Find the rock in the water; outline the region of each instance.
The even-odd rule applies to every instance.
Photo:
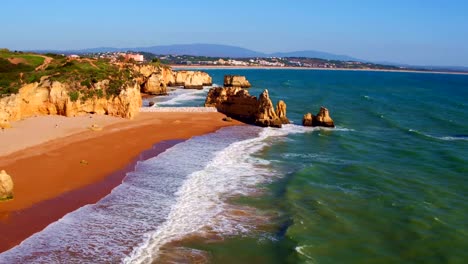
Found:
[[[4,171],[6,170],[2,170],[1,172],[0,170],[0,200],[4,200],[13,198],[13,188],[14,186],[12,178]]]
[[[259,97],[258,102],[258,109],[256,115],[255,124],[260,126],[269,127],[267,126],[276,127],[281,127],[282,123],[278,116],[277,116],[273,106],[273,104],[270,99],[269,96],[268,90],[265,89]]]
[[[277,115],[280,119],[283,125],[284,124],[288,124],[290,123],[289,120],[286,115],[286,104],[283,100],[279,100],[276,107],[276,113]]]
[[[302,122],[304,126],[312,126],[331,127],[335,127],[334,122],[329,115],[329,112],[327,108],[323,107],[321,107],[318,114],[315,116],[310,113],[305,114],[303,118]]]
[[[149,107],[151,107],[155,105],[155,102],[151,101],[149,103]]]
[[[303,126],[312,126],[313,124],[313,120],[314,116],[310,113],[308,113],[304,115],[302,121]]]
[[[329,113],[328,109],[322,106],[319,111],[319,113],[315,116],[314,121],[314,126],[331,127],[335,127],[334,122],[329,115]]]
[[[250,82],[247,80],[245,76],[233,75],[225,75],[224,78],[224,86],[227,87],[233,87],[250,88],[251,86]]]
[[[267,90],[266,90],[260,95],[258,101],[255,96],[250,95],[246,90],[238,87],[228,88],[217,87],[210,89],[205,102],[205,107],[216,107],[218,111],[238,120],[248,123],[263,126],[281,127],[282,123],[279,117],[277,116]]]

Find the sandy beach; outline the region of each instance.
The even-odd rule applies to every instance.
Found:
[[[214,131],[224,126],[239,125],[239,122],[222,122],[224,115],[219,113],[141,113],[133,120],[103,116],[88,116],[73,118],[67,118],[59,116],[45,116],[32,118],[12,123],[13,128],[0,132],[0,169],[4,169],[12,176],[15,186],[13,200],[0,203],[0,252],[7,250],[34,233],[40,231],[49,224],[59,219],[65,214],[87,204],[96,202],[107,194],[121,182],[126,172],[131,171],[137,161],[156,155],[182,140]],[[94,124],[100,128],[97,132],[89,128]]]

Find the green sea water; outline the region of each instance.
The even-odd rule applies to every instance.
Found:
[[[216,84],[222,84],[224,74],[244,74],[253,85],[249,93],[258,95],[267,87],[275,104],[281,98],[287,103],[287,115],[293,123],[280,129],[249,126],[232,126],[179,143],[156,156],[140,162],[111,193],[96,203],[84,206],[58,220],[13,248],[0,254],[0,263],[275,263],[468,263],[468,75],[342,71],[292,70],[230,70],[208,70]],[[158,98],[157,105],[202,105],[209,87],[202,90],[175,89],[168,97]],[[327,106],[336,125],[334,129],[305,128],[300,125],[303,114],[318,111],[321,106]]]
[[[185,246],[208,251],[212,263],[467,263],[468,256],[468,75],[335,71],[284,70],[208,70],[215,83],[222,84],[223,75],[229,73],[245,75],[253,85],[249,93],[257,95],[267,87],[274,102],[280,99],[286,100],[288,117],[298,125],[304,112],[316,113],[321,105],[326,106],[340,131],[328,130],[289,134],[282,138],[272,138],[266,148],[254,155],[269,162],[279,178],[259,187],[265,191],[261,196],[239,198],[234,202],[253,206],[261,214],[273,214],[272,221],[247,235],[230,236],[220,243],[192,242]]]

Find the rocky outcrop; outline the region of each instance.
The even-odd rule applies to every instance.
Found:
[[[329,117],[329,112],[327,108],[323,107],[321,107],[317,115],[315,116],[310,113],[305,114],[302,122],[304,126],[312,126],[331,127],[335,127],[334,122],[330,116]]]
[[[212,85],[212,78],[208,73],[200,71],[173,71],[169,68],[155,66],[150,64],[148,65],[134,65],[133,70],[139,74],[137,80],[141,87],[141,92],[157,95],[163,95],[167,94],[167,86],[182,86],[186,89],[202,89],[203,87]]]
[[[141,91],[144,93],[155,95],[167,95],[167,85],[162,75],[160,74],[152,74],[141,86]]]
[[[225,75],[224,78],[224,87],[233,87],[250,88],[251,86],[250,82],[247,80],[245,76],[235,75]]]
[[[302,122],[303,126],[311,126],[313,125],[313,121],[314,117],[311,113],[306,113],[303,117]]]
[[[174,73],[175,85],[178,86],[184,86],[185,89],[202,89],[204,85],[205,86],[209,86],[212,85],[212,79],[206,72],[196,71],[179,71]]]
[[[280,119],[283,124],[288,124],[290,123],[288,118],[286,116],[286,104],[283,100],[279,100],[276,107],[276,114]]]
[[[238,87],[228,88],[217,87],[210,89],[205,102],[205,107],[216,107],[218,111],[223,113],[231,117],[247,123],[255,124],[261,126],[282,127],[282,121],[277,115],[268,94],[268,90],[266,90],[260,95],[258,99],[254,96],[250,95],[247,90]]]
[[[174,72],[170,68],[154,66],[154,65],[149,64],[147,65],[133,65],[133,71],[140,74],[135,78],[141,88],[141,92],[150,94],[155,95],[167,95],[167,86],[171,86],[175,85]]]
[[[260,126],[267,127],[271,126],[272,127],[282,127],[282,123],[281,120],[276,114],[273,104],[270,99],[269,96],[268,90],[265,89],[260,95],[258,101],[257,111],[256,115],[255,124]]]
[[[99,97],[95,95],[87,97],[82,96],[78,93],[74,92],[77,97],[72,100],[71,96],[72,86],[76,86],[76,83],[63,83],[56,81],[49,81],[47,77],[43,77],[40,82],[28,84],[19,89],[19,93],[8,96],[0,99],[0,123],[2,127],[9,126],[9,122],[37,115],[53,115],[76,116],[89,113],[104,114],[127,118],[132,118],[139,112],[142,102],[140,90],[140,86],[135,82],[124,87],[117,96],[103,96]],[[103,90],[109,83],[108,79],[95,84],[95,91]]]
[[[13,189],[14,185],[12,180],[10,176],[3,170],[1,171],[0,172],[0,201],[13,198]]]

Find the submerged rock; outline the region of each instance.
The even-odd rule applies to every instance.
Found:
[[[334,122],[330,116],[329,117],[329,113],[328,109],[322,106],[319,111],[319,113],[315,116],[310,113],[305,114],[303,118],[302,122],[304,126],[312,126],[331,127],[335,127]]]
[[[224,86],[227,87],[233,87],[250,88],[251,86],[250,82],[247,80],[245,76],[235,75],[225,75],[224,78]]]
[[[228,88],[217,87],[210,89],[205,102],[205,107],[216,107],[218,111],[238,120],[248,123],[261,126],[282,127],[282,121],[278,116],[269,97],[268,90],[264,90],[258,99],[254,96],[250,95],[247,90],[238,87]],[[287,115],[284,111],[284,117]]]
[[[12,178],[7,174],[5,170],[1,170],[3,171],[0,171],[0,200],[4,200],[13,198],[13,188],[14,186]]]

